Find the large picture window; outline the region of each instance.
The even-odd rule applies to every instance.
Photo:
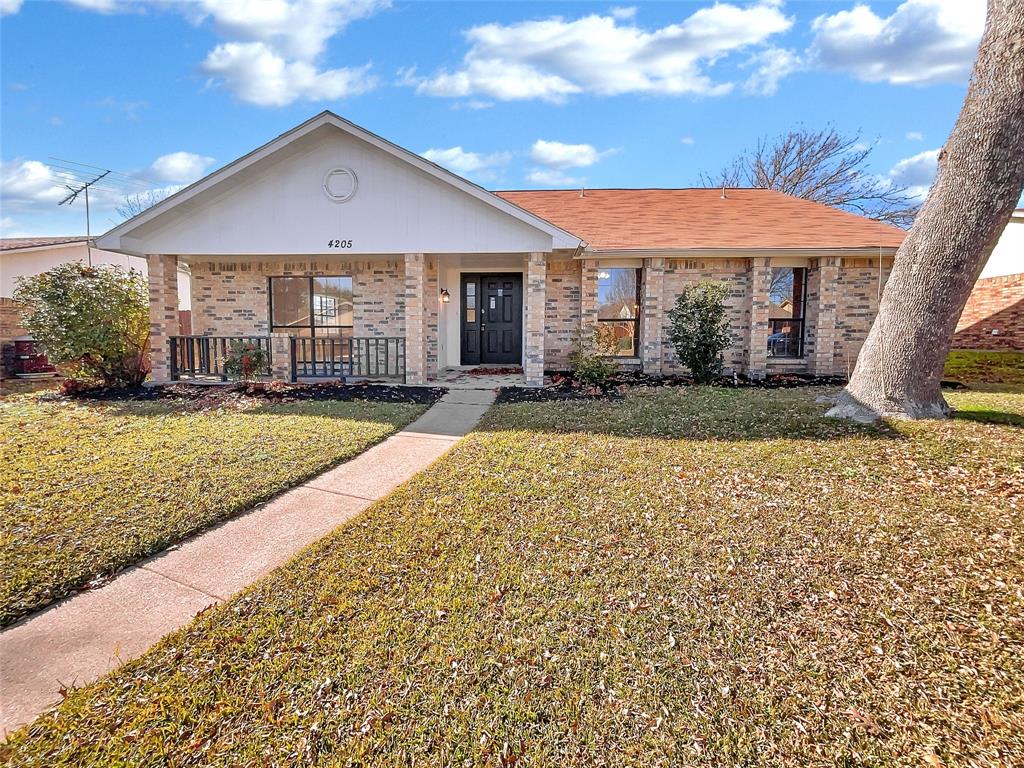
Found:
[[[289,333],[299,336],[324,336],[348,338],[352,336],[353,310],[352,277],[348,276],[324,276],[320,277],[270,277],[270,307],[272,331]]]
[[[769,357],[802,357],[804,350],[804,316],[806,300],[806,287],[807,269],[787,267],[785,268],[773,268],[769,293],[769,322],[768,353]]]
[[[610,330],[615,346],[615,357],[636,357],[638,353],[639,338],[640,270],[633,268],[598,268],[598,299],[597,314],[599,326],[604,330]]]

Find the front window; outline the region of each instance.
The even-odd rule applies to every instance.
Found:
[[[804,336],[804,315],[806,299],[806,268],[787,268],[773,268],[769,293],[769,317],[768,356],[773,357],[799,357],[803,356]]]
[[[289,333],[299,336],[313,336],[352,337],[353,307],[352,278],[348,276],[325,276],[321,277],[270,277],[271,313],[271,331]]]
[[[633,268],[600,268],[598,272],[598,301],[597,314],[599,326],[611,336],[614,341],[614,355],[618,357],[637,357],[639,337],[640,270]]]

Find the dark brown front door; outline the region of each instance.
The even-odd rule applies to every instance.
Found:
[[[462,365],[486,364],[521,365],[522,323],[522,274],[463,274],[461,284],[461,316],[462,328],[461,361]]]

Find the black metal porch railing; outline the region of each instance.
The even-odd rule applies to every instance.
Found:
[[[405,337],[290,337],[292,381],[301,378],[333,378],[366,377],[404,378],[406,371]]]
[[[251,344],[260,348],[266,353],[267,366],[263,373],[270,376],[272,349],[269,336],[190,336],[170,336],[170,377],[173,382],[185,377],[192,379],[207,379],[216,378],[222,381],[227,381],[228,377],[223,364],[231,352],[232,344],[238,342]]]
[[[803,356],[803,321],[796,319],[776,319],[769,321],[768,352],[769,357],[796,358]]]

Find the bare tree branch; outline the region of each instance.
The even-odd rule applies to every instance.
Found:
[[[906,228],[910,226],[919,208],[919,202],[903,187],[872,174],[867,167],[873,147],[861,141],[861,134],[843,135],[833,125],[820,130],[800,128],[772,138],[761,137],[753,151],[748,150],[738,155],[716,175],[700,172],[700,184],[709,187],[751,187],[772,189]]]
[[[173,191],[173,188],[169,189],[160,189],[150,190],[141,193],[125,196],[121,205],[116,207],[116,212],[124,219],[130,219],[163,200]]]

